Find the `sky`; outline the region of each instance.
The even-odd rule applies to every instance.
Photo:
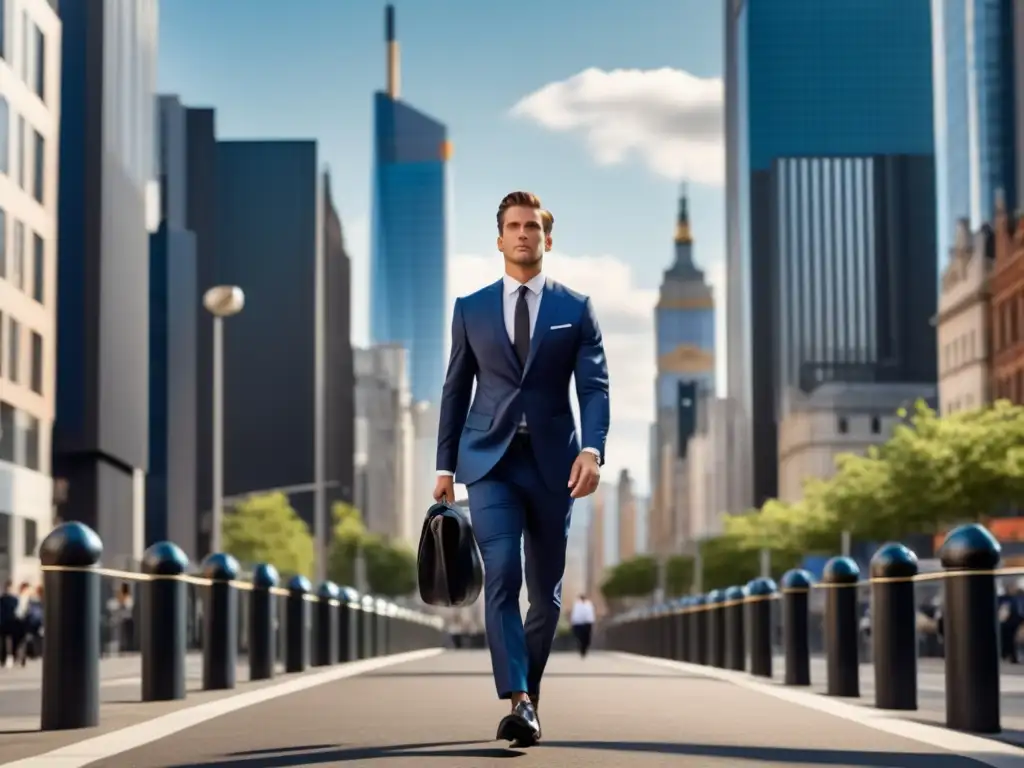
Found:
[[[605,472],[608,479],[629,468],[641,493],[648,491],[648,429],[654,415],[653,311],[662,271],[671,265],[679,184],[687,178],[696,257],[717,289],[719,377],[724,372],[724,223],[722,105],[723,3],[704,0],[523,0],[510,4],[463,0],[396,0],[396,30],[401,49],[401,99],[447,124],[455,152],[449,167],[452,214],[448,277],[450,302],[497,279],[501,273],[494,218],[498,201],[514,188],[534,191],[555,215],[554,252],[545,259],[545,273],[592,298],[604,334],[610,370],[612,421]],[[377,0],[169,0],[161,4],[158,88],[192,107],[216,107],[219,138],[315,138],[332,184],[353,266],[353,342],[367,344],[372,126],[372,93],[385,85],[384,1]]]

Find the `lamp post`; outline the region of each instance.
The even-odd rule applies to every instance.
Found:
[[[234,316],[243,310],[245,300],[243,290],[237,286],[223,285],[213,287],[206,291],[203,298],[204,307],[213,315],[213,360],[212,425],[213,442],[212,451],[212,509],[210,539],[210,552],[220,552],[222,543],[223,498],[223,318]]]

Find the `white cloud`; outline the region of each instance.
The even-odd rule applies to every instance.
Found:
[[[649,424],[653,421],[655,365],[653,312],[658,292],[635,286],[630,264],[611,256],[573,257],[551,252],[545,259],[545,273],[575,290],[591,297],[602,332],[608,361],[611,390],[611,424],[604,477],[606,481],[613,482],[622,468],[628,469],[642,491],[648,487]],[[501,274],[500,256],[457,255],[451,260],[449,270],[449,299],[447,313],[449,319],[455,297],[467,295],[494,281]]]
[[[699,183],[721,185],[724,179],[723,86],[721,78],[700,78],[684,71],[667,68],[652,70],[604,70],[589,68],[565,80],[550,83],[521,99],[511,110],[512,116],[529,119],[552,131],[582,134],[597,162],[603,165],[618,164],[638,155],[655,173],[674,179],[687,178]]]

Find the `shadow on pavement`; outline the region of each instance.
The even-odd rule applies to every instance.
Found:
[[[764,764],[855,766],[859,768],[975,768],[984,765],[975,760],[950,754],[857,751],[825,749],[645,742],[589,741],[554,740],[543,742],[533,750],[562,749],[663,754],[684,757],[740,761]],[[481,742],[459,741],[345,748],[323,745],[236,752],[208,762],[179,764],[168,768],[291,768],[352,761],[400,757],[511,758],[524,756],[525,752],[509,748],[479,746]]]
[[[706,677],[694,674],[667,671],[658,673],[643,673],[591,672],[568,673],[548,671],[544,673],[544,680],[551,678],[634,679],[691,679],[709,682],[726,682],[717,678]],[[492,677],[491,671],[450,671],[446,670],[428,671],[396,671],[384,670],[361,674],[360,678],[383,677],[387,678],[398,677],[435,677],[439,678],[450,677]]]
[[[402,757],[503,758],[523,757],[524,752],[506,748],[481,746],[479,741],[443,742],[343,748],[313,746],[258,750],[251,753],[232,753],[225,759],[215,759],[207,762],[178,764],[167,768],[290,768],[362,760]]]

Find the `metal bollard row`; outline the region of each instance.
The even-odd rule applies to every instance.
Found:
[[[203,591],[202,689],[227,690],[236,688],[239,659],[239,592],[249,593],[247,640],[249,680],[270,680],[277,674],[278,642],[283,642],[284,672],[298,673],[317,667],[444,646],[443,620],[327,581],[314,588],[306,577],[295,576],[281,589],[278,571],[270,564],[255,565],[251,582],[239,582],[240,566],[233,556],[222,553],[212,554],[202,563],[202,578],[188,575],[189,563],[184,551],[169,541],[152,545],[144,554],[141,574],[112,574],[141,581],[140,612],[142,702],[176,700],[186,698],[188,583],[197,584]],[[41,730],[60,730],[98,726],[100,718],[101,579],[111,573],[101,568],[102,542],[94,531],[77,521],[58,525],[41,543],[40,550],[46,598],[44,608],[45,643],[43,648]],[[284,599],[284,625],[278,629],[278,599]]]
[[[824,631],[826,666],[826,696],[860,697],[859,621],[857,588],[864,585],[858,563],[847,557],[833,557],[825,566],[821,582],[816,584],[809,572],[798,568],[786,572],[778,585],[768,578],[635,610],[613,617],[604,629],[605,647],[612,650],[749,673],[757,677],[773,677],[773,600],[781,603],[781,637],[785,686],[811,685],[810,642],[811,590],[824,590]],[[876,708],[892,710],[916,710],[918,706],[917,662],[918,652],[915,581],[936,578],[943,580],[946,713],[947,727],[981,734],[1001,731],[999,648],[996,581],[1002,549],[988,530],[979,524],[968,524],[950,531],[938,555],[944,571],[920,576],[916,554],[900,543],[887,543],[877,551],[870,562],[871,640]]]

